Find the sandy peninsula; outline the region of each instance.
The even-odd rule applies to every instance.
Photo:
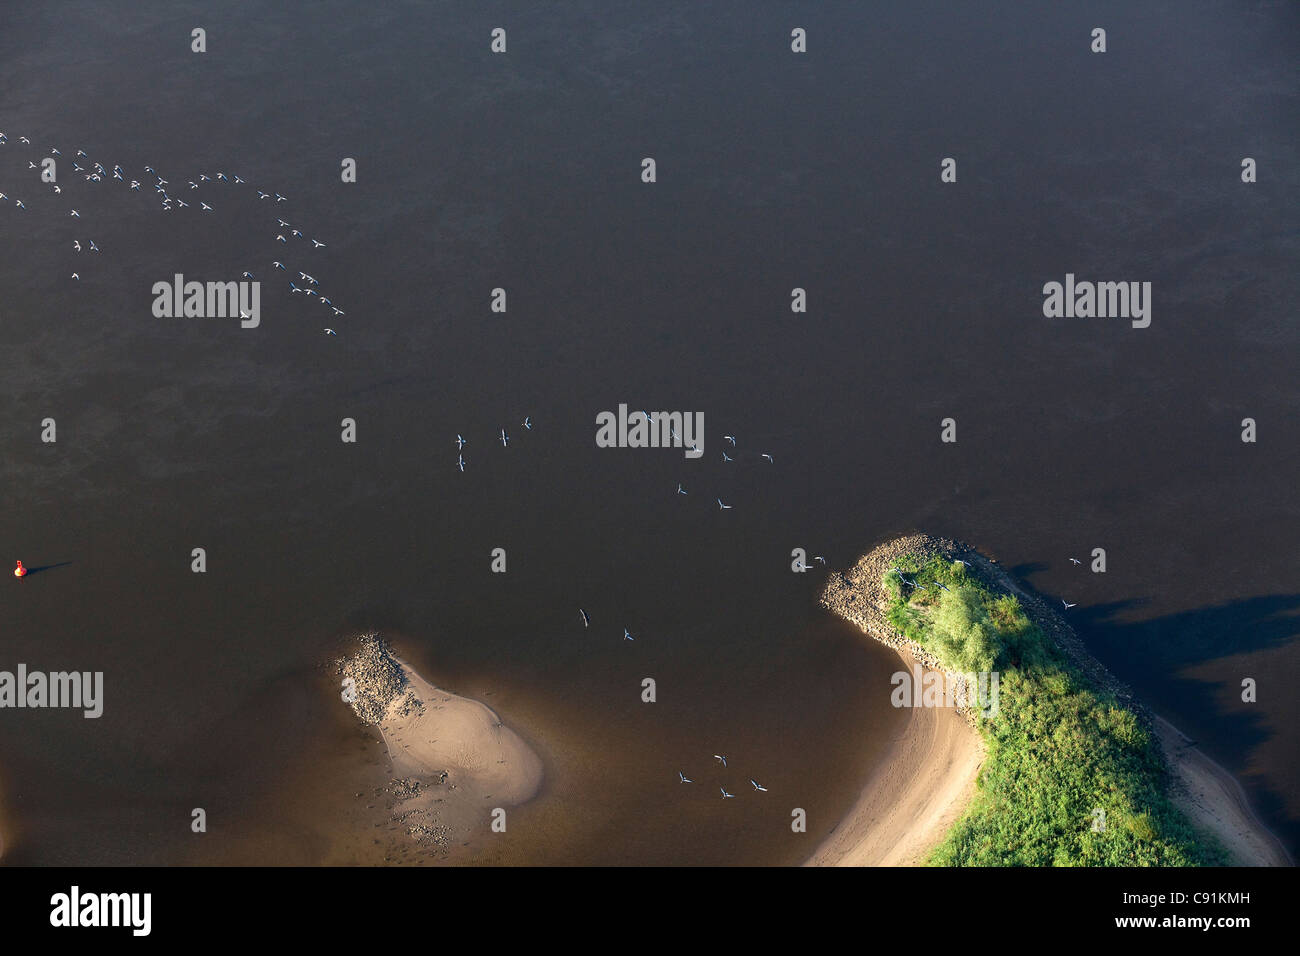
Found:
[[[377,731],[390,759],[393,819],[421,846],[445,852],[460,847],[490,832],[495,815],[530,800],[542,786],[543,766],[537,754],[486,705],[435,687],[394,654],[376,634],[360,637],[356,651],[337,663],[344,695],[359,718]]]
[[[1161,744],[1172,775],[1171,798],[1196,826],[1217,838],[1238,866],[1294,866],[1285,846],[1260,822],[1239,782],[1164,719],[1145,710],[1128,689],[1092,656],[1061,616],[992,561],[960,542],[920,535],[910,535],[887,542],[861,558],[849,571],[832,577],[821,599],[823,605],[851,622],[873,638],[894,648],[905,671],[917,661],[930,670],[939,664],[893,629],[884,617],[888,601],[881,583],[885,573],[906,553],[940,553],[967,561],[983,579],[1017,596],[1029,617],[1064,650],[1075,666],[1133,710],[1146,714]],[[984,753],[981,736],[960,711],[954,709],[909,707],[907,723],[847,816],[822,843],[804,865],[914,865],[924,860],[968,806]]]

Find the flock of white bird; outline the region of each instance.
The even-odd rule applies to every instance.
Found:
[[[586,610],[580,607],[579,614],[585,628],[589,628],[591,624],[590,616]],[[720,754],[713,754],[714,759],[720,762],[723,768],[728,768],[728,759],[726,755]],[[767,792],[767,788],[751,778],[750,782],[755,792]],[[684,784],[694,784],[694,780],[685,776],[684,772],[679,770],[678,775],[680,782]],[[623,640],[632,642],[636,641],[628,628],[623,627]],[[720,787],[722,799],[734,799],[735,794],[728,792],[724,787]]]
[[[128,178],[125,169],[116,163],[108,170],[99,162],[93,162],[84,149],[78,149],[72,159],[73,173],[81,175],[85,183],[121,182],[129,191],[143,192],[145,187],[140,180]],[[221,182],[236,187],[247,183],[242,177],[219,171],[213,176],[200,172],[197,180],[186,179],[187,189],[182,194],[191,193],[191,199],[198,199],[198,212],[213,212],[213,206],[192,194],[195,190],[206,189],[205,196]],[[299,280],[305,284],[300,288],[295,281],[289,281],[290,295],[301,294],[306,299],[313,298],[330,309],[336,318],[347,313],[321,292],[318,280],[304,271],[298,271]],[[172,184],[156,172],[152,166],[144,166],[144,173],[156,181],[150,188],[159,197],[162,211],[169,212],[192,208],[193,203],[169,194],[167,187]],[[289,246],[290,240],[283,234],[286,230],[297,240],[310,243],[304,250],[313,251],[326,247],[326,243],[316,238],[307,239],[305,234],[286,220],[276,217],[278,228],[274,241]],[[265,192],[256,188],[258,201],[273,201],[274,206],[289,200],[278,192]],[[0,203],[12,201],[16,210],[27,210],[24,201],[0,191]],[[58,182],[40,182],[50,187],[54,195],[63,195],[63,188]],[[270,268],[288,273],[290,269],[280,260],[272,260]],[[48,154],[59,163],[63,154],[58,148],[51,146]],[[96,253],[101,251],[95,240],[87,240],[86,250]],[[84,247],[78,237],[71,240],[74,252],[81,253]],[[43,166],[28,159],[28,169],[41,174]],[[18,145],[31,148],[30,138],[19,135]],[[82,219],[80,210],[70,207],[69,218]],[[8,136],[0,131],[0,148],[10,144]],[[246,269],[240,278],[256,280],[256,276]],[[322,330],[328,335],[338,334],[333,328],[327,327]],[[81,280],[80,272],[72,272],[71,279]]]
[[[470,443],[459,432],[456,436],[456,445],[458,453],[457,466],[460,472],[465,472],[467,463],[463,454],[463,449]],[[504,448],[508,448],[510,439],[509,430],[503,426],[499,430],[498,439]],[[533,427],[531,416],[526,416],[521,425],[527,431],[531,431]]]
[[[730,445],[733,450],[733,454],[729,456],[725,450],[720,453],[724,463],[734,462],[738,456],[734,453],[736,448],[736,437],[732,435],[724,435],[723,437]],[[720,510],[731,510],[733,506],[725,503],[718,496],[715,500]],[[644,410],[639,412],[653,428],[655,424],[654,417]],[[688,496],[689,493],[679,481],[676,488],[676,495]],[[769,463],[774,465],[774,456],[765,452],[758,456]],[[670,432],[673,439],[681,440],[675,429],[670,426]],[[692,443],[686,446],[694,451],[697,446]]]

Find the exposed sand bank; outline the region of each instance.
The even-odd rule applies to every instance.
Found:
[[[395,798],[391,814],[419,845],[446,852],[491,832],[494,811],[522,804],[538,793],[544,771],[539,756],[485,704],[436,688],[388,650],[380,640],[372,635],[362,638],[358,652],[339,662],[339,676],[354,679],[357,698],[351,705],[361,719],[378,730],[391,762],[390,795]]]
[[[975,779],[985,753],[980,735],[955,708],[906,707],[907,720],[901,733],[892,741],[879,766],[849,813],[803,865],[812,866],[908,866],[920,864],[964,811],[975,789]],[[914,661],[908,652],[899,649],[900,670],[911,670]]]
[[[898,651],[907,669],[915,658],[928,666],[936,663],[891,627],[885,619],[884,573],[905,553],[942,554],[968,561],[974,572],[997,587],[1016,595],[1030,618],[1062,648],[1075,666],[1148,721],[1160,739],[1172,776],[1170,796],[1196,825],[1221,840],[1236,866],[1293,866],[1287,850],[1256,816],[1240,783],[1161,717],[1148,712],[1102,664],[1090,655],[1071,627],[1051,607],[1012,578],[998,564],[959,542],[917,534],[888,541],[861,558],[847,573],[831,576],[821,604],[860,627],[866,634]],[[804,865],[911,865],[921,861],[939,842],[968,805],[984,752],[981,737],[957,710],[938,708],[909,708],[909,720],[850,812]]]

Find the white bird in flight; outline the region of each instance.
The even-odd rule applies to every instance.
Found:
[[[694,782],[689,778],[686,778],[683,773],[679,770],[679,777],[682,783],[690,783]]]
[[[734,436],[724,435],[723,438],[730,442],[734,448],[736,444],[736,440]]]
[[[329,328],[325,328],[323,331],[328,335],[337,335],[334,329]]]
[[[509,436],[505,428],[500,429],[500,440],[504,447],[508,447]]]
[[[760,457],[766,458],[770,463],[774,463],[774,459],[772,455],[767,453],[762,453]]]
[[[456,437],[457,446],[458,450],[462,449],[467,443],[459,433],[458,433]]]
[[[1071,564],[1079,565],[1082,563],[1079,559],[1071,557],[1069,560]]]
[[[677,489],[677,494],[684,495],[689,494],[684,490],[682,485],[678,482]]]
[[[588,615],[584,608],[580,608],[579,611],[584,623],[584,627],[589,627],[590,620]]]
[[[624,634],[624,639],[628,641],[633,641],[635,640],[630,634],[629,630],[625,627]]]
[[[729,510],[733,507],[723,503],[719,497],[716,502],[719,504],[720,510]]]
[[[727,765],[727,760],[726,756],[718,754],[713,754],[714,758],[720,761],[725,768]]]
[[[1068,603],[1063,600],[1063,604],[1066,610],[1077,606],[1077,602],[1075,603]]]
[[[749,780],[756,791],[767,792],[767,788],[757,783],[754,779]]]
[[[734,795],[729,793],[724,788],[720,788],[723,800],[724,799],[734,798]]]

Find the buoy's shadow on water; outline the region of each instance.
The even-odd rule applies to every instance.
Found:
[[[43,566],[25,569],[28,573],[24,576],[29,577],[44,571],[50,570],[67,566],[73,564],[72,560]]]

